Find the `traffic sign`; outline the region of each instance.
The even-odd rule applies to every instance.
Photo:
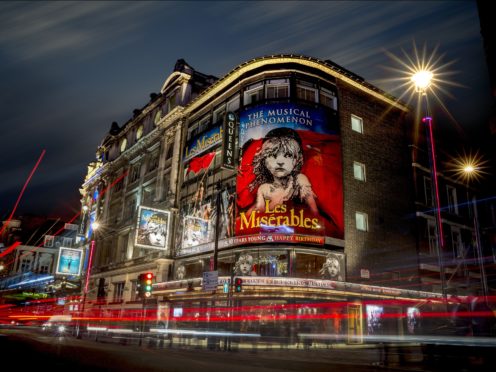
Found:
[[[214,291],[217,289],[218,283],[218,271],[211,271],[203,273],[202,288],[205,291]]]

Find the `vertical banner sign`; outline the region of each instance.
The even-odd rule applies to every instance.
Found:
[[[225,116],[223,129],[222,152],[222,158],[221,167],[225,169],[231,170],[235,170],[235,150],[236,128],[236,115],[232,112],[228,112]]]

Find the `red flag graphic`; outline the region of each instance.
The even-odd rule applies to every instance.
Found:
[[[193,158],[190,162],[187,170],[187,174],[191,171],[194,173],[196,173],[203,169],[208,169],[211,164],[216,154],[215,152],[212,152],[205,155],[198,157]]]

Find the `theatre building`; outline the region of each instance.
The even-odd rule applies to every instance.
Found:
[[[156,278],[149,304],[156,304],[160,328],[195,327],[190,317],[197,317],[197,323],[213,321],[222,329],[222,319],[236,315],[252,320],[235,323],[240,330],[262,335],[275,329],[289,336],[313,331],[298,320],[291,324],[288,319],[325,319],[317,332],[358,336],[380,332],[405,333],[412,328],[406,316],[389,317],[394,320],[382,329],[382,315],[391,312],[417,317],[418,308],[384,304],[384,300],[397,299],[418,304],[441,295],[420,280],[414,185],[409,147],[412,131],[409,107],[335,63],[308,57],[281,55],[248,60],[220,78],[199,73],[181,59],[158,93],[123,126],[114,125],[97,150],[97,160],[90,165],[88,175],[81,189],[87,256],[86,268],[91,267],[86,308],[97,305],[114,314],[141,307],[142,302],[135,290],[139,273],[152,272]],[[91,221],[100,223],[98,230],[91,230]]]

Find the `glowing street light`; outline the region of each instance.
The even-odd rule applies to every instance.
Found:
[[[433,77],[434,76],[432,72],[427,70],[420,70],[416,72],[411,76],[411,81],[414,83],[416,91],[420,93],[425,94],[427,89],[431,84]]]
[[[474,226],[476,242],[476,250],[481,279],[481,284],[484,300],[487,305],[487,296],[488,294],[487,281],[484,264],[484,258],[482,251],[480,232],[478,217],[477,202],[475,194],[471,199],[473,210]],[[467,158],[470,160],[462,160],[459,164],[461,165],[457,172],[463,176],[467,182],[472,179],[476,179],[480,176],[481,168],[482,168],[481,164],[476,162],[473,158]]]
[[[443,297],[446,297],[446,282],[443,255],[444,249],[444,238],[441,214],[439,190],[437,172],[436,155],[432,125],[432,118],[429,114],[429,108],[427,98],[427,92],[434,78],[434,74],[432,71],[425,69],[418,69],[412,73],[410,79],[414,86],[415,90],[419,95],[419,102],[422,106],[422,97],[425,97],[425,115],[421,121],[426,125],[426,129],[431,176],[434,184],[433,192],[434,192],[433,198],[435,201],[436,221],[438,236],[438,262],[440,270],[441,290]]]

